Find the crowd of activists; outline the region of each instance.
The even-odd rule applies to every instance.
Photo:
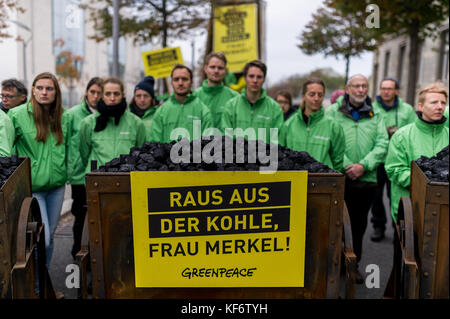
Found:
[[[383,188],[387,186],[392,220],[396,221],[399,198],[409,194],[410,162],[422,156],[433,156],[449,144],[448,93],[442,83],[432,83],[420,91],[415,108],[399,98],[399,84],[395,78],[385,78],[379,84],[379,94],[372,100],[368,95],[369,86],[367,78],[359,74],[350,77],[344,90],[335,91],[331,96],[331,105],[324,107],[326,84],[319,78],[309,78],[303,83],[300,106],[295,110],[291,93],[286,90],[279,91],[274,98],[268,96],[263,86],[267,72],[266,64],[258,60],[247,63],[243,70],[244,87],[239,93],[226,85],[227,61],[223,53],[213,52],[206,57],[203,69],[206,77],[200,87],[193,91],[193,72],[185,65],[175,65],[170,76],[173,93],[164,101],[159,101],[155,93],[155,80],[150,76],[146,77],[135,86],[131,102],[127,103],[123,81],[117,78],[92,78],[87,85],[84,96],[79,104],[66,109],[62,104],[61,90],[56,77],[50,73],[41,73],[34,78],[29,98],[26,86],[14,79],[2,81],[0,121],[0,156],[16,155],[30,158],[33,196],[38,200],[45,229],[47,266],[51,260],[53,248],[53,238],[63,204],[66,184],[71,185],[73,202],[71,211],[75,218],[73,229],[74,242],[72,252],[74,257],[79,250],[86,209],[85,175],[91,170],[91,160],[100,165],[129,152],[131,148],[152,141],[164,143],[176,140],[179,136],[172,132],[182,129],[191,140],[194,136],[194,120],[201,120],[201,130],[225,134],[232,128],[235,135],[248,129],[265,129],[264,134],[253,137],[298,151],[306,151],[317,160],[345,175],[345,199],[351,221],[354,249],[359,263],[362,253],[362,241],[367,225],[368,215],[371,208],[374,233],[370,236],[373,241],[382,241],[388,219],[383,202]],[[364,281],[359,270],[356,277],[358,284]],[[278,129],[278,134],[270,134],[272,128]]]

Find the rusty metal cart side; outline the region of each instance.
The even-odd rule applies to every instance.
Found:
[[[55,298],[54,292],[45,263],[45,250],[44,229],[37,200],[32,197],[30,162],[29,158],[22,158],[22,162],[0,189],[0,299],[7,298]],[[39,282],[39,294],[36,288],[36,282]]]
[[[349,270],[346,277],[346,297],[354,297],[354,272],[356,260],[351,243],[351,230],[348,214],[345,210],[344,195],[344,176],[340,174],[308,174],[305,273],[304,288],[136,288],[134,274],[133,238],[131,212],[131,193],[129,173],[89,173],[86,179],[88,212],[85,225],[89,233],[89,250],[85,236],[83,246],[77,256],[81,269],[85,272],[88,258],[90,258],[92,274],[93,298],[215,298],[222,299],[245,298],[339,298],[340,271],[342,255]],[[81,297],[87,297],[85,280],[82,285]],[[87,278],[85,274],[81,278]]]
[[[0,189],[0,298],[11,298],[11,286],[10,273],[16,261],[15,249],[17,240],[16,233],[19,221],[19,215],[24,198],[32,196],[31,185],[30,162],[29,158],[25,158],[14,172]]]
[[[448,183],[436,182],[431,182],[416,163],[412,161],[411,173],[410,197],[401,197],[396,231],[398,240],[394,248],[394,262],[393,269],[385,296],[392,298],[434,298],[438,299],[449,298],[449,213],[448,198],[449,194]]]

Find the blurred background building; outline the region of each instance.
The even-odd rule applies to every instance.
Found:
[[[90,78],[95,76],[106,77],[112,75],[112,40],[107,40],[98,42],[90,37],[95,35],[93,23],[89,21],[90,10],[102,8],[101,0],[93,6],[80,6],[90,1],[76,0],[20,0],[20,6],[26,10],[23,14],[18,14],[16,19],[12,26],[17,28],[16,33],[23,41],[16,43],[17,51],[17,78],[25,80],[27,87],[30,88],[34,77],[39,73],[47,71],[57,74],[61,82],[63,94],[63,106],[68,107],[78,104],[84,93],[86,85]],[[134,87],[143,76],[143,69],[140,52],[144,49],[134,44],[132,39],[122,37],[119,41],[119,50],[120,76],[125,83],[127,99],[131,99]]]
[[[400,97],[405,99],[407,91],[407,80],[410,76],[408,66],[409,40],[408,36],[401,36],[399,37],[391,37],[382,43],[374,53],[372,79],[370,96],[375,97],[379,92],[379,82],[385,77],[393,77],[399,80],[400,88]],[[439,35],[436,39],[428,38],[421,44],[420,51],[418,73],[416,88],[416,92],[415,105],[417,105],[417,95],[426,85],[435,81],[442,81],[448,88],[449,84],[449,24],[448,21],[440,25]]]

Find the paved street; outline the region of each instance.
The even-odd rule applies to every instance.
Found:
[[[385,240],[375,243],[370,240],[370,236],[372,232],[372,226],[370,222],[370,213],[368,227],[364,236],[363,253],[362,259],[360,263],[360,271],[364,276],[367,265],[378,265],[380,272],[380,288],[367,288],[365,284],[355,286],[355,297],[358,299],[378,299],[382,297],[389,277],[392,266],[393,244],[393,229],[391,226],[391,220],[389,216]],[[55,289],[63,293],[66,299],[74,299],[78,296],[76,289],[68,289],[65,284],[66,279],[70,272],[66,273],[66,266],[74,263],[70,251],[73,243],[72,232],[73,217],[70,212],[66,212],[61,218],[55,234],[54,244],[55,243],[53,258],[50,267],[50,273]],[[66,201],[65,206],[70,208],[70,189],[66,194]],[[342,289],[345,283],[342,281]]]

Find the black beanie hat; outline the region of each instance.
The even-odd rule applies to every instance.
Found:
[[[152,97],[152,98],[156,100],[154,92],[154,85],[155,81],[153,77],[151,76],[147,76],[141,81],[137,84],[134,90],[135,93],[137,89],[138,90],[143,90],[149,93]]]

